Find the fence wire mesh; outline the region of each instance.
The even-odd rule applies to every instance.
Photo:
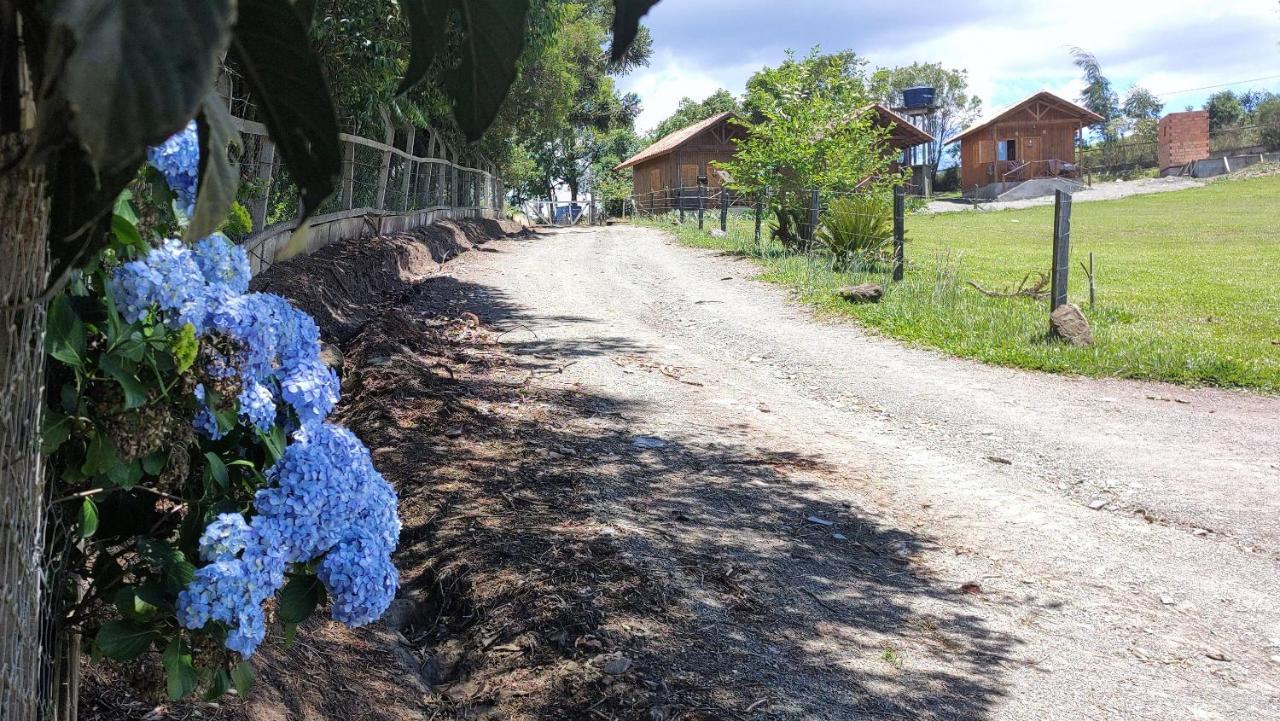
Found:
[[[36,170],[18,169],[0,175],[0,256],[6,259],[0,275],[0,321],[6,326],[0,336],[0,459],[3,469],[0,479],[0,622],[0,716],[9,721],[30,721],[44,717],[54,696],[51,680],[41,672],[42,645],[52,614],[42,613],[42,546],[44,495],[43,467],[37,444],[44,389],[31,380],[43,376],[45,311],[38,297],[44,292],[49,276],[46,242],[48,211],[42,175]],[[9,159],[18,150],[19,138],[12,136],[0,141],[0,159]]]

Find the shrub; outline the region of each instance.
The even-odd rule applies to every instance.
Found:
[[[130,663],[152,650],[162,653],[169,694],[178,699],[202,687],[211,698],[234,686],[243,694],[253,673],[245,661],[265,638],[270,609],[287,628],[301,622],[328,597],[334,619],[355,627],[379,617],[393,599],[399,580],[390,558],[399,534],[395,493],[373,466],[369,452],[350,431],[325,421],[338,400],[338,377],[320,361],[320,333],[313,319],[278,295],[248,292],[250,268],[245,251],[218,233],[187,246],[177,239],[144,239],[128,196],[115,207],[111,239],[51,303],[48,324],[50,390],[41,441],[54,477],[49,544],[68,578],[49,581],[64,622],[90,637],[95,654]],[[172,204],[180,226],[192,209],[185,199],[197,155],[172,153],[151,160],[179,200]],[[190,138],[163,147],[188,147]]]
[[[237,242],[241,241],[252,232],[252,218],[244,205],[237,201],[233,204],[228,217],[221,228],[222,233]]]
[[[830,203],[816,235],[819,248],[827,253],[842,267],[856,260],[872,264],[881,259],[887,245],[892,238],[893,226],[892,204],[885,198],[871,194],[857,194],[840,198]]]

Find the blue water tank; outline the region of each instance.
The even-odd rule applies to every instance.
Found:
[[[933,106],[935,102],[935,88],[927,86],[917,86],[903,90],[903,94],[904,108],[909,110],[913,109],[926,108]]]

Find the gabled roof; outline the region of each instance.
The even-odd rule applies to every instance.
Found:
[[[694,138],[695,136],[734,115],[732,111],[726,111],[671,133],[655,142],[635,155],[614,167],[613,170],[620,170],[673,151]]]
[[[944,145],[949,145],[977,132],[989,128],[1035,102],[1040,102],[1058,109],[1078,118],[1083,124],[1090,125],[1106,121],[1103,117],[1077,104],[1062,98],[1046,90],[1042,90],[1015,104],[998,110],[962,132],[945,141]]]
[[[878,116],[878,123],[881,127],[892,126],[890,138],[894,147],[901,149],[933,142],[934,136],[912,124],[910,120],[881,104],[877,103],[869,106],[865,109],[874,110]]]

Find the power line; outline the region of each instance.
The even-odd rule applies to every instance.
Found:
[[[1280,79],[1280,74],[1245,80],[1236,81],[1200,87],[1168,92],[1154,93],[1157,97],[1164,97],[1186,93],[1219,88],[1276,79]]]

